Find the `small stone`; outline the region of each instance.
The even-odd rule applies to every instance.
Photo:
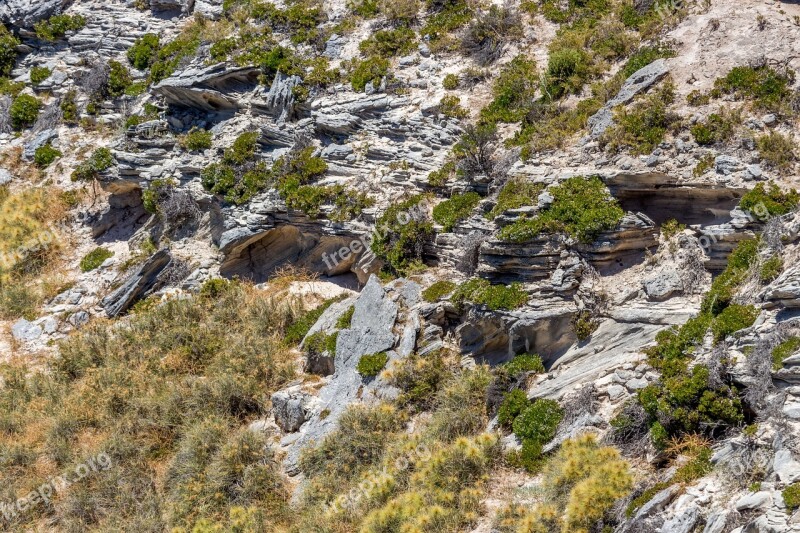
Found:
[[[772,504],[772,499],[770,493],[765,491],[761,491],[759,492],[747,494],[738,500],[735,505],[736,509],[739,511],[757,509],[761,509]]]
[[[748,165],[747,170],[748,175],[752,177],[754,179],[758,179],[762,177],[762,170],[760,166],[761,165],[753,164],[752,165]]]
[[[775,114],[768,114],[763,117],[762,117],[761,121],[767,126],[771,126],[777,123],[777,118]]]
[[[642,389],[648,386],[649,382],[642,378],[635,378],[630,380],[626,384],[626,386],[629,390],[634,391]]]
[[[617,401],[623,399],[627,394],[625,388],[619,385],[611,385],[607,388],[607,392],[609,397],[612,401]]]

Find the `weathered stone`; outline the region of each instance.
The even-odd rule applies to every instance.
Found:
[[[61,12],[73,2],[73,0],[4,0],[0,5],[0,21],[15,27],[20,28],[32,29],[35,23],[48,18]]]
[[[773,469],[778,476],[782,483],[790,484],[800,479],[800,462],[796,461],[789,450],[784,448],[776,452],[773,462]]]
[[[309,418],[314,402],[314,397],[301,391],[299,386],[274,393],[271,398],[273,415],[276,423],[284,432],[294,432],[300,429],[301,425]]]
[[[159,276],[171,262],[172,258],[170,253],[166,248],[158,251],[148,259],[118,288],[101,300],[101,304],[109,317],[115,317],[127,310],[137,301],[148,294],[158,280]]]
[[[750,493],[743,496],[735,502],[735,508],[739,511],[762,509],[772,504],[772,498],[769,492],[765,491],[759,491],[761,492]]]

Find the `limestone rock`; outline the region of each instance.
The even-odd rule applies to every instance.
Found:
[[[35,23],[48,18],[63,11],[74,1],[72,0],[4,0],[0,5],[0,21],[8,24],[14,27],[21,28],[32,29]]]
[[[123,284],[102,300],[101,304],[109,317],[115,317],[126,311],[137,301],[148,294],[157,282],[160,275],[173,259],[170,253],[166,248],[158,251],[143,263]]]
[[[314,397],[301,391],[299,386],[279,391],[273,394],[271,398],[273,414],[276,423],[284,432],[296,432],[307,419],[310,415],[314,401]]]

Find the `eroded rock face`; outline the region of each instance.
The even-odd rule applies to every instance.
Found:
[[[101,304],[109,317],[115,317],[126,311],[137,301],[148,294],[158,282],[160,276],[166,269],[173,259],[168,249],[161,249],[147,260],[118,288],[102,300]]]
[[[162,96],[169,105],[180,107],[190,107],[210,112],[231,111],[238,109],[239,102],[235,94],[253,89],[257,80],[259,69],[252,67],[239,67],[222,63],[218,63],[210,66],[198,65],[182,70],[153,87],[153,93]]]
[[[271,399],[273,415],[276,423],[284,432],[296,432],[309,417],[311,415],[313,406],[315,400],[313,396],[302,391],[298,385],[291,388],[282,390],[277,392],[272,395]]]
[[[48,18],[61,12],[74,2],[72,0],[5,0],[0,6],[0,21],[15,27],[29,29],[33,28],[35,23]]]

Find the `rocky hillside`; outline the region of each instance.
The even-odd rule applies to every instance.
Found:
[[[800,104],[800,7],[794,2],[642,0],[395,0],[4,0],[0,9],[0,529],[9,531],[640,532],[800,532],[800,194],[796,190]]]

